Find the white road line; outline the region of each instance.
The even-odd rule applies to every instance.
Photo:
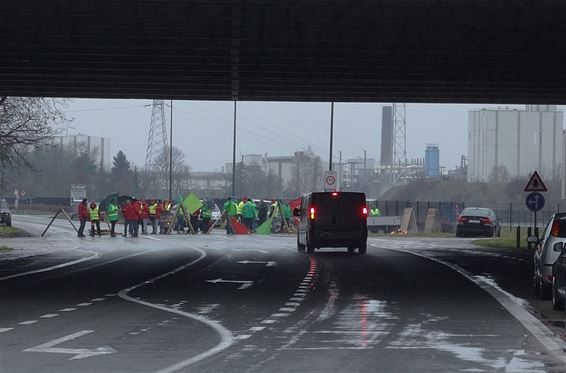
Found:
[[[289,302],[285,303],[285,306],[290,307],[296,307],[300,306],[300,303],[298,302]]]
[[[251,337],[251,335],[239,335],[233,338],[236,340],[242,340],[247,339]]]
[[[107,298],[95,298],[90,300],[92,302],[98,302],[103,301]]]
[[[30,321],[24,321],[17,324],[21,325],[29,325],[39,322],[36,320],[28,320]]]
[[[127,294],[131,291],[144,286],[146,282],[141,283],[120,291],[117,295],[122,299],[156,309],[172,313],[201,322],[213,328],[220,335],[220,341],[217,345],[210,349],[197,355],[158,371],[158,373],[165,373],[174,372],[183,369],[212,356],[226,349],[232,345],[234,339],[231,332],[219,323],[208,319],[202,316],[186,312],[176,309],[158,305],[131,297]],[[192,248],[201,254],[198,258],[190,262],[171,271],[150,279],[152,283],[179,272],[193,265],[202,260],[206,257],[206,253],[202,250],[197,248]]]
[[[290,316],[290,314],[288,313],[275,313],[270,316],[272,317],[281,318]]]
[[[81,250],[90,252],[92,255],[88,257],[79,259],[72,261],[40,269],[28,271],[6,276],[0,277],[0,281],[2,281],[14,278],[21,277],[34,274],[46,272],[66,267],[87,261],[100,258],[102,254],[91,251],[80,249]],[[74,247],[76,248],[71,249],[78,249],[78,247]]]
[[[61,309],[58,311],[65,312],[69,312],[74,311],[78,308],[63,308],[65,309]]]
[[[304,301],[304,298],[300,297],[292,297],[288,299],[295,302],[300,302]]]
[[[278,310],[281,312],[293,312],[297,309],[293,307],[283,307]]]
[[[119,295],[116,293],[108,293],[110,294],[105,294],[106,297],[113,297]]]
[[[60,315],[58,314],[46,314],[39,317],[42,318],[52,318]]]
[[[421,257],[441,264],[455,271],[467,279],[479,286],[496,300],[537,339],[542,346],[547,349],[553,357],[566,364],[566,357],[564,354],[564,342],[558,337],[545,325],[539,320],[531,314],[521,305],[512,300],[509,295],[483,280],[474,276],[466,270],[451,263],[421,253],[417,253],[409,250],[392,248],[386,248],[386,249],[405,253]]]
[[[268,319],[264,320],[260,323],[265,324],[271,324],[276,323],[276,320]]]
[[[88,302],[83,302],[85,303],[80,303],[75,306],[82,307],[86,307],[92,305],[92,303]]]
[[[13,328],[0,328],[0,333],[6,332],[15,329]]]
[[[255,327],[250,327],[249,330],[254,332],[261,331],[265,329],[265,327],[259,326],[253,326]]]

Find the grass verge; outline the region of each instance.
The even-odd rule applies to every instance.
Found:
[[[30,235],[26,232],[18,228],[13,227],[1,226],[0,227],[0,238],[4,238],[25,237]]]
[[[508,228],[502,228],[501,233],[501,237],[495,238],[482,239],[474,240],[472,243],[479,246],[496,248],[513,249],[517,249],[516,242],[516,231],[514,228],[511,232]],[[527,244],[526,240],[522,234],[520,241],[520,249],[527,249]]]

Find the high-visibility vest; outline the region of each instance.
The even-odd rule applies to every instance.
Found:
[[[116,205],[112,203],[109,203],[107,207],[107,212],[108,220],[111,221],[116,221],[119,219],[118,210]]]
[[[156,204],[151,204],[149,207],[149,214],[152,215],[156,215],[157,209],[157,204],[155,203]]]
[[[91,221],[95,220],[99,220],[99,209],[98,207],[94,208],[95,209],[89,207],[89,213],[90,219]]]

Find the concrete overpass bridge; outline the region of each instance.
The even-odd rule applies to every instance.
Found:
[[[563,104],[566,100],[566,2],[557,0],[308,0],[97,0],[3,0],[0,4],[0,95],[212,100],[359,101],[522,103]]]

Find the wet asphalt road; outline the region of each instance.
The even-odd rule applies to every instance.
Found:
[[[462,240],[442,244],[432,240],[401,241],[392,239],[371,239],[367,256],[352,255],[340,250],[323,250],[311,256],[296,253],[294,237],[226,236],[220,233],[207,236],[153,236],[130,239],[107,237],[77,240],[63,222],[57,222],[48,240],[30,239],[24,245],[58,250],[55,255],[44,255],[0,263],[0,372],[7,372],[291,372],[508,371],[512,372],[563,371],[563,366],[551,356],[532,334],[491,296],[475,284],[448,267],[431,260],[393,249],[412,250],[469,260],[466,249],[457,247]],[[20,218],[20,225],[38,232],[45,223],[39,218]],[[72,265],[41,272],[42,268],[69,261],[78,261]],[[39,271],[23,276],[17,276],[24,271]]]

